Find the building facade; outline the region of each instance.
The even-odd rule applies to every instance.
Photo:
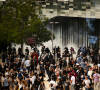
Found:
[[[38,13],[41,18],[46,17],[50,19],[50,22],[54,22],[53,27],[53,32],[55,35],[55,39],[53,41],[53,46],[60,46],[63,52],[63,48],[66,47],[74,47],[77,51],[78,47],[82,47],[84,46],[89,47],[87,46],[95,47],[93,46],[100,48],[100,1],[98,0],[35,0],[37,4],[37,5],[41,6],[41,10],[38,11]],[[49,41],[44,43],[44,45],[45,45],[51,49],[52,49],[52,41]],[[52,25],[49,23],[47,27],[50,30],[52,30]],[[57,22],[58,22],[58,24],[54,23]]]
[[[59,22],[59,24],[55,24],[53,25],[54,31],[54,33],[56,37],[54,41],[53,40],[54,46],[61,46],[62,50],[66,46],[70,48],[70,47],[74,47],[77,51],[78,47],[81,47],[86,46],[86,47],[90,46],[91,47],[95,47],[99,48],[100,46],[100,1],[98,0],[43,0],[38,0],[37,3],[39,5],[41,5],[41,9],[38,13],[40,14],[40,17],[48,17],[50,20],[50,22]],[[52,29],[51,24],[49,24],[49,29],[53,30]]]

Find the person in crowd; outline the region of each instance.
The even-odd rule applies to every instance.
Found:
[[[52,78],[52,80],[50,82],[49,87],[50,89],[48,90],[55,90],[56,85],[56,81],[55,83],[54,78]]]
[[[75,77],[73,73],[71,73],[71,83],[70,81],[71,85],[71,90],[75,90]]]
[[[18,49],[18,54],[21,59],[21,57],[22,51],[20,47]]]
[[[56,49],[58,60],[54,60],[56,59],[53,54],[48,47],[44,46],[43,46],[41,50],[41,54],[40,52],[37,48],[33,48],[30,53],[30,56],[28,53],[26,58],[21,52],[21,47],[18,51],[18,55],[12,48],[4,52],[8,52],[2,58],[2,62],[0,62],[0,89],[3,90],[44,90],[66,90],[79,90],[85,87],[86,90],[91,90],[94,88],[94,90],[96,90],[99,82],[100,72],[100,66],[98,49],[94,48],[93,49],[84,47],[78,49],[76,57],[74,57],[75,55],[72,57],[71,53],[72,54],[66,46],[65,48],[62,56],[60,55],[61,53],[60,47],[57,47]],[[45,82],[49,82],[49,89],[47,87],[47,83]],[[88,61],[91,60],[92,62]],[[13,51],[10,51],[11,50]],[[27,50],[26,51],[27,53]],[[94,87],[93,86],[94,84]]]
[[[46,89],[45,85],[43,81],[42,80],[39,86],[38,90],[45,90]]]
[[[29,50],[28,47],[26,47],[25,52],[26,56],[30,55],[29,54]]]
[[[95,72],[93,76],[94,82],[94,90],[97,90],[97,85],[99,82],[100,75],[96,69]]]
[[[28,74],[30,71],[30,61],[28,57],[27,59],[24,63],[24,66],[25,64],[27,71],[28,69]]]
[[[85,90],[91,90],[90,87],[91,89],[90,84],[91,83],[87,76],[85,76],[85,80],[83,81],[85,86]]]
[[[64,83],[64,90],[70,90],[70,82],[68,78],[66,78],[66,81]]]

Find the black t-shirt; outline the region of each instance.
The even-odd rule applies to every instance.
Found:
[[[63,75],[67,75],[67,71],[65,70],[63,70]]]
[[[35,88],[39,88],[38,87],[40,84],[40,80],[36,79],[35,78],[34,86]]]

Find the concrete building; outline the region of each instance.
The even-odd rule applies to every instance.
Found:
[[[41,9],[42,10],[38,11],[38,15],[39,14],[41,18],[46,17],[50,19],[50,22],[54,22],[53,27],[53,33],[54,33],[56,38],[53,41],[53,46],[60,46],[63,52],[63,49],[65,46],[71,48],[69,47],[74,47],[76,51],[78,48],[79,47],[86,46],[86,47],[90,46],[92,47],[96,46],[96,47],[100,48],[100,1],[98,0],[36,0],[37,5],[41,5]],[[45,45],[51,49],[52,49],[52,41],[49,41],[44,43],[44,45]],[[52,25],[49,23],[47,27],[50,30],[52,30]],[[54,23],[57,22],[58,22],[58,24]]]
[[[50,20],[50,22],[59,22],[59,24],[53,24],[54,32],[54,33],[56,37],[54,41],[53,42],[54,44],[52,45],[56,46],[60,46],[62,49],[62,51],[65,46],[69,47],[74,47],[77,51],[78,47],[81,47],[85,46],[87,47],[89,46],[94,47],[94,46],[99,48],[100,46],[100,1],[98,0],[43,0],[38,0],[37,3],[39,5],[41,5],[42,9],[38,12],[40,15],[40,17],[48,17]],[[50,24],[49,23],[48,28],[52,30],[52,28]],[[49,44],[49,48],[51,45]],[[48,45],[47,43],[45,44]]]

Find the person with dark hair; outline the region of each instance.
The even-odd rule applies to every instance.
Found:
[[[28,56],[29,54],[29,50],[27,46],[25,50],[25,55]]]
[[[90,83],[91,83],[87,76],[85,76],[85,80],[83,82],[85,85],[85,90],[89,90],[91,87],[90,88]]]
[[[67,77],[64,83],[64,90],[70,90],[70,82],[68,78]]]
[[[56,81],[55,83],[54,78],[52,78],[52,80],[50,82],[49,86],[50,90],[54,90],[56,85]]]
[[[7,56],[6,52],[3,52],[2,57],[2,62],[5,62],[5,60],[7,57]]]
[[[12,52],[12,48],[10,46],[8,49],[8,55],[10,56]]]
[[[12,54],[16,54],[16,48],[14,46],[12,49]]]
[[[21,59],[21,57],[22,51],[20,47],[18,49],[18,54]]]
[[[42,80],[39,86],[38,90],[45,90],[45,84]]]
[[[34,82],[34,90],[38,90],[40,84],[40,80],[37,76]]]

